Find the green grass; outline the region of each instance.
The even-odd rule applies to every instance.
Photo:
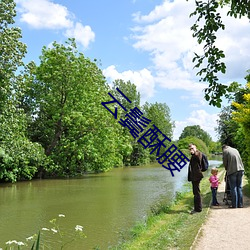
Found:
[[[166,249],[190,249],[200,228],[206,219],[211,199],[210,184],[207,177],[201,181],[201,188],[203,208],[203,212],[192,215],[188,214],[193,207],[193,195],[191,191],[191,185],[189,182],[185,187],[185,191],[181,193],[177,193],[174,201],[169,205],[164,205],[164,203],[159,204],[151,209],[151,212],[146,221],[137,224],[123,240],[118,246],[109,248],[115,250],[138,250],[157,249],[161,250]]]
[[[245,177],[244,181],[243,192],[246,196],[250,197],[250,183],[249,182]]]

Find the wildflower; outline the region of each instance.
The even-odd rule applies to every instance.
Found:
[[[20,246],[25,245],[24,243],[20,241],[20,242],[15,243]]]
[[[10,244],[9,245],[13,243],[17,244],[17,241],[15,240],[11,240],[13,241],[9,240],[7,243],[6,241],[6,244]]]
[[[65,215],[64,214],[60,214],[57,216],[61,217],[65,217]]]
[[[46,228],[42,228],[43,231],[50,231],[50,229]]]
[[[83,226],[79,225],[76,225],[75,228],[76,231],[83,231]]]
[[[53,228],[51,228],[51,232],[52,230],[55,234],[56,233],[59,231]]]
[[[11,240],[13,241],[8,241],[5,243],[9,245],[13,243],[14,243],[20,246],[25,245],[24,243],[20,241],[21,242],[19,242],[15,240]]]
[[[27,237],[26,240],[27,241],[31,240],[35,237],[33,236],[29,236],[31,237]]]

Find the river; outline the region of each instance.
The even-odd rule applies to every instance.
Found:
[[[52,228],[51,219],[56,218],[62,232],[66,232],[65,240],[69,240],[67,236],[73,237],[75,225],[81,225],[87,238],[73,242],[69,246],[64,248],[77,250],[92,249],[98,246],[102,249],[107,249],[109,246],[117,244],[122,232],[124,232],[133,226],[136,221],[140,221],[144,219],[150,209],[150,207],[163,198],[171,201],[177,191],[181,191],[184,183],[186,183],[187,167],[184,167],[180,172],[176,172],[173,178],[167,169],[162,168],[159,164],[136,167],[117,168],[106,173],[87,175],[78,179],[66,179],[38,180],[19,182],[15,184],[1,184],[0,189],[0,248],[5,248],[5,243],[9,240],[15,240],[25,242],[26,238],[36,233],[43,228]],[[56,241],[60,238],[58,233],[54,233],[50,231],[42,231],[43,235],[41,240],[45,240],[49,246],[49,241]],[[213,160],[209,165],[218,165],[221,161]],[[59,249],[54,246],[52,249]],[[21,249],[29,249],[25,247]]]

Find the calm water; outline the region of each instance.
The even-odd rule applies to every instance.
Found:
[[[62,230],[70,235],[74,233],[74,227],[77,225],[82,225],[87,238],[83,240],[70,244],[67,249],[92,249],[96,246],[100,246],[101,249],[107,249],[109,245],[114,245],[118,242],[121,232],[125,231],[134,225],[136,221],[140,221],[145,217],[151,206],[161,199],[167,197],[171,202],[176,191],[180,191],[184,183],[186,183],[187,167],[176,173],[174,178],[167,170],[158,164],[154,165],[132,168],[121,168],[115,169],[107,173],[87,176],[80,179],[46,180],[39,180],[14,184],[1,184],[0,189],[0,247],[4,248],[6,241],[11,240],[25,241],[25,238],[37,233],[39,229],[44,227],[51,228],[52,226],[49,222],[52,218],[57,218]],[[43,231],[44,235],[44,239],[56,241],[58,235]],[[218,165],[219,161],[210,161],[211,164]],[[65,218],[58,217],[59,214],[64,214]],[[53,249],[60,249],[54,246]]]

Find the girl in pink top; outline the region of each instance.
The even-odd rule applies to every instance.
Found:
[[[215,206],[219,206],[219,204],[217,200],[217,193],[218,185],[220,184],[219,180],[217,176],[218,172],[218,169],[216,168],[212,168],[211,171],[211,175],[209,179],[210,183],[211,183],[212,199],[212,205]]]

